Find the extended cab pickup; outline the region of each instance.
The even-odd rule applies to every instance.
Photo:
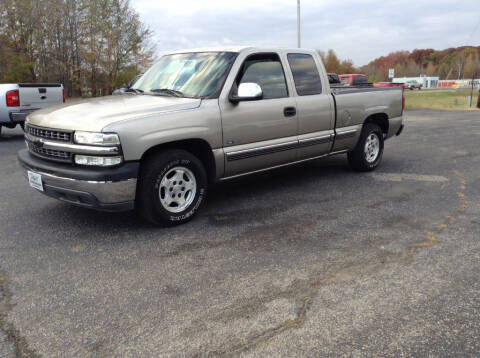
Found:
[[[182,223],[192,218],[206,198],[209,183],[335,154],[347,153],[349,162],[354,169],[364,171],[374,170],[381,161],[385,139],[400,134],[403,127],[403,92],[401,87],[330,88],[327,74],[319,56],[314,50],[258,48],[245,47],[179,52],[164,56],[143,75],[125,94],[92,99],[69,105],[62,105],[38,111],[28,116],[25,136],[28,148],[19,152],[19,159],[31,186],[49,196],[80,206],[113,211],[137,208],[150,222],[165,225]]]
[[[63,87],[61,84],[54,84],[50,83],[42,84],[36,84],[25,83],[21,84],[0,84],[0,135],[2,127],[13,128],[17,125],[23,126],[27,115],[36,110],[65,102]]]

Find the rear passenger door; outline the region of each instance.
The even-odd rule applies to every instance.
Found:
[[[294,84],[295,97],[296,103],[299,126],[298,132],[299,146],[297,153],[298,160],[324,155],[330,152],[334,136],[334,107],[332,97],[322,80],[318,68],[319,65],[316,60],[311,54],[295,53],[288,53],[287,57]]]
[[[277,53],[255,53],[247,56],[243,60],[239,58],[241,64],[236,73],[233,82],[227,82],[228,92],[242,83],[257,83],[262,89],[264,99],[234,103],[228,100],[227,93],[223,93],[219,100],[221,112],[223,132],[223,141],[225,156],[225,176],[231,176],[262,169],[294,161],[297,147],[297,119],[295,101],[289,94],[289,88],[285,73],[284,64]]]

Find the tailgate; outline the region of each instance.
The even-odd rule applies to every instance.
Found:
[[[44,108],[50,106],[57,104],[61,104],[63,101],[63,87],[59,84],[19,84],[20,98],[20,103],[21,107],[36,109]]]

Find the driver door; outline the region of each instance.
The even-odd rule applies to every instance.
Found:
[[[233,84],[233,91],[242,83],[257,83],[262,88],[263,99],[233,103],[226,98],[220,99],[220,104],[223,132],[223,142],[225,157],[225,176],[232,176],[248,172],[259,170],[294,161],[298,144],[297,132],[298,124],[295,99],[289,96],[289,90],[283,64],[277,53],[264,53],[250,55],[244,59]]]

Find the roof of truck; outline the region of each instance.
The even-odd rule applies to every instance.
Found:
[[[175,53],[180,53],[203,52],[232,52],[239,53],[245,51],[265,52],[274,51],[300,52],[317,52],[313,49],[295,48],[285,48],[270,46],[272,47],[264,46],[266,47],[246,46],[225,46],[223,47],[211,47],[188,49],[184,49],[173,51],[169,51],[170,54]]]

